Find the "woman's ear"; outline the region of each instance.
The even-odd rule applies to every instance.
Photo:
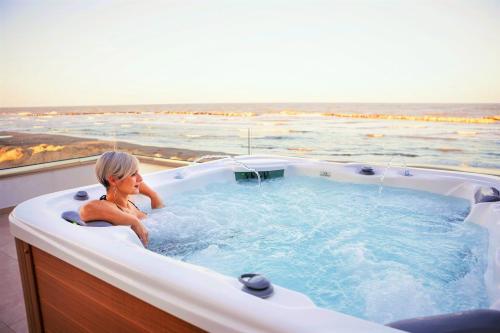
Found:
[[[111,186],[115,186],[116,184],[117,179],[113,176],[109,176],[108,175],[107,180],[110,185]]]

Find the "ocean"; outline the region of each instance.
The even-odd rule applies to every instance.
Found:
[[[378,163],[397,165],[430,165],[437,166],[500,169],[500,104],[388,104],[277,103],[273,104],[200,104],[50,107],[30,108],[0,108],[0,129],[28,133],[61,134],[80,137],[130,142],[136,144],[184,149],[214,151],[232,154],[258,154],[296,156],[326,160],[349,162]]]

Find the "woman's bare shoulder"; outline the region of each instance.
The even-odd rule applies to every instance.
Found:
[[[79,211],[81,219],[85,221],[91,220],[96,218],[96,215],[100,215],[104,211],[114,210],[118,208],[109,201],[103,200],[91,200],[80,207]]]

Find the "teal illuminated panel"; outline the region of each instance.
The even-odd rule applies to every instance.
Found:
[[[262,171],[258,171],[261,180],[271,179],[275,178],[279,178],[284,176],[284,169],[280,169],[282,170]],[[257,179],[257,175],[253,172],[247,171],[249,172],[235,172],[235,177],[236,181],[255,180]]]

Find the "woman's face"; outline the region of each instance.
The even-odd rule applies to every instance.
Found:
[[[116,182],[119,191],[126,194],[138,194],[139,192],[139,187],[143,180],[143,179],[138,170],[130,176],[124,177]]]

